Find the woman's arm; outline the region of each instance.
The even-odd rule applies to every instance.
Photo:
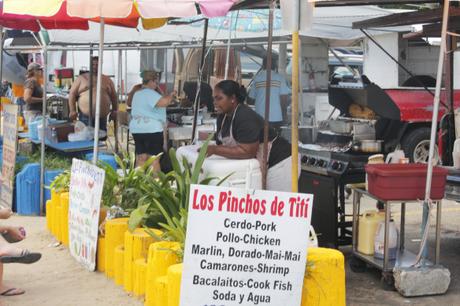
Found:
[[[155,106],[156,107],[166,107],[170,105],[174,98],[176,94],[176,93],[174,90],[173,92],[166,96],[161,97]]]
[[[207,155],[210,156],[215,154],[216,155],[222,156],[226,158],[233,159],[248,159],[255,158],[259,147],[259,141],[254,143],[244,144],[241,143],[236,146],[231,146],[233,147],[222,145],[209,145],[208,148]]]

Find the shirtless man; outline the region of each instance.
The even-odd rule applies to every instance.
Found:
[[[89,91],[90,73],[84,73],[78,77],[71,87],[69,95],[69,109],[70,111],[69,116],[71,120],[76,120],[78,115],[79,120],[88,125],[90,125],[89,118],[90,111],[89,98]],[[118,108],[118,101],[115,87],[112,81],[108,76],[102,75],[101,103],[100,108],[100,129],[107,131],[107,120],[106,122],[107,115],[111,114],[111,118],[115,118],[114,115]],[[93,57],[91,62],[92,66],[93,76],[92,107],[92,119],[91,126],[94,126],[95,119],[97,84],[98,62],[98,57]],[[78,114],[77,111],[77,101],[78,103]]]

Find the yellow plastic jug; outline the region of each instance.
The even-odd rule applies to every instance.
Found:
[[[385,220],[385,213],[376,211],[365,211],[363,215],[359,218],[358,239],[358,252],[368,255],[374,255],[374,241],[377,228],[379,223]]]

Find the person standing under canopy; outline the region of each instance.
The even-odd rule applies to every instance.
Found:
[[[40,83],[43,77],[43,70],[42,66],[37,63],[30,63],[27,69],[26,80],[24,83],[24,100],[26,103],[26,110],[33,116],[39,115],[42,113],[43,97],[44,92],[42,87]]]
[[[93,57],[91,61],[93,75],[92,80],[92,115],[91,113],[92,122],[90,122],[90,72],[82,74],[74,81],[69,93],[69,118],[72,120],[79,120],[88,126],[90,125],[94,127],[95,123],[96,99],[97,89],[98,57]],[[118,109],[118,101],[115,87],[110,77],[102,74],[100,114],[100,129],[106,131],[107,129],[107,117],[110,113],[111,120],[115,118],[115,114]],[[78,105],[78,113],[77,110],[77,103]]]
[[[287,118],[287,108],[289,104],[289,96],[290,90],[287,82],[284,76],[275,71],[277,65],[275,60],[272,60],[271,75],[270,98],[270,105],[269,122],[270,126],[278,130]],[[253,82],[248,94],[249,100],[255,104],[255,110],[261,117],[265,118],[266,91],[267,83],[267,71],[268,69],[267,58],[263,58],[263,63],[262,70],[254,77]]]
[[[248,159],[257,158],[262,168],[263,162],[264,119],[245,104],[246,92],[237,82],[229,80],[225,80],[216,85],[213,93],[215,110],[219,115],[217,122],[216,145],[209,145],[207,153],[209,157],[214,154],[231,159]],[[291,145],[285,139],[278,135],[274,129],[270,127],[269,132],[267,186],[267,190],[278,191],[292,191],[292,166]]]
[[[166,113],[166,108],[174,100],[175,92],[163,97],[157,90],[158,86],[158,73],[154,71],[144,71],[142,74],[142,87],[135,92],[132,99],[131,112],[132,118],[129,125],[130,132],[132,133],[135,142],[136,162],[137,166],[141,166],[152,156],[157,155],[163,152],[164,138],[164,132],[167,118]],[[160,160],[158,159],[154,161],[153,166],[156,171],[161,171]]]

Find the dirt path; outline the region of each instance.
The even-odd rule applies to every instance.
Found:
[[[88,305],[102,306],[107,305],[114,306],[119,305],[128,306],[133,305],[140,306],[144,304],[134,297],[129,296],[121,287],[115,285],[113,281],[106,278],[104,274],[88,272],[73,259],[66,248],[62,246],[52,246],[54,239],[47,231],[45,218],[37,217],[24,217],[14,216],[10,220],[2,221],[6,224],[11,224],[24,226],[27,232],[27,239],[19,244],[23,248],[40,252],[44,255],[38,263],[31,265],[23,265],[15,264],[5,265],[5,273],[4,278],[7,284],[17,286],[27,291],[24,295],[15,297],[0,297],[1,305],[22,305],[65,306]]]

